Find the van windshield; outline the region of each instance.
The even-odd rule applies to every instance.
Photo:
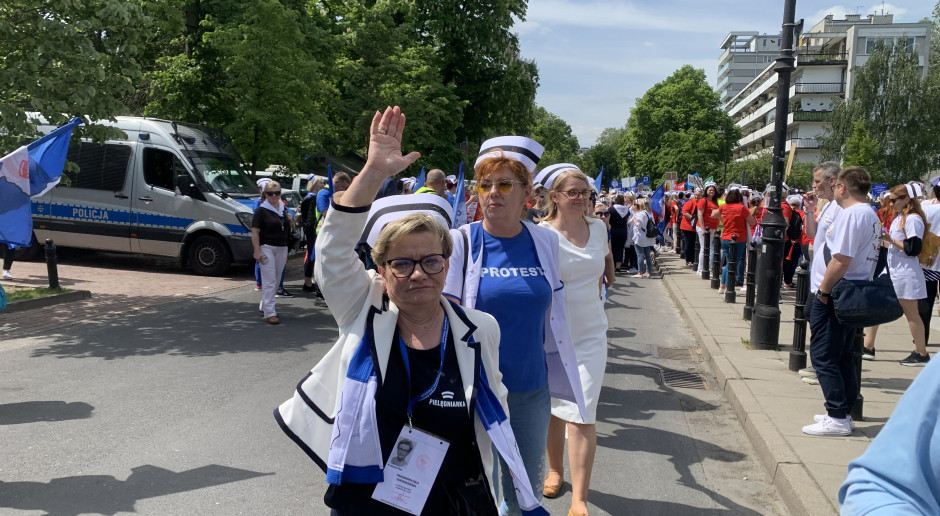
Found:
[[[257,194],[257,188],[254,183],[244,171],[238,161],[228,155],[203,153],[197,151],[191,157],[196,169],[197,173],[201,175],[203,180],[211,186],[214,190],[228,194]]]

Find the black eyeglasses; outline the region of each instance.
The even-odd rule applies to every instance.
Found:
[[[508,195],[512,190],[515,184],[522,184],[522,181],[512,180],[505,177],[494,182],[489,180],[481,180],[474,186],[477,193],[482,195],[489,194],[495,184],[497,192],[503,195]]]
[[[609,213],[605,212],[595,212],[594,215],[598,217],[605,217],[609,216]]]
[[[440,273],[444,268],[446,260],[443,254],[433,254],[418,259],[398,258],[385,261],[393,275],[399,278],[408,278],[413,274],[416,264],[420,264],[422,270],[429,275]]]
[[[269,191],[264,193],[270,197],[279,196],[281,195],[281,191]]]

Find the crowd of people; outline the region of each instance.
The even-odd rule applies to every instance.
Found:
[[[435,169],[428,173],[425,186],[410,194],[413,183],[394,178],[420,157],[400,151],[406,118],[397,107],[374,113],[367,162],[355,179],[334,177],[334,193],[327,195],[321,178],[312,176],[299,218],[308,234],[304,289],[321,295],[339,327],[339,340],[274,414],[281,427],[327,474],[325,501],[334,514],[545,514],[540,498],[558,496],[564,483],[566,445],[572,495],[569,515],[585,515],[597,442],[595,419],[607,358],[606,291],[622,275],[648,279],[653,256],[669,249],[685,256],[687,266],[701,274],[713,256],[704,255],[705,242],[720,231],[721,294],[734,283],[743,287],[747,244],[760,241],[770,197],[740,184],[722,188],[710,181],[691,191],[667,191],[662,200],[647,193],[594,191],[591,180],[574,164],[539,165],[543,147],[529,138],[506,136],[484,141],[475,164],[471,191],[459,202],[450,177]],[[827,409],[802,430],[809,435],[849,435],[855,427],[849,415],[859,390],[851,361],[854,332],[834,317],[830,292],[839,279],[872,279],[881,256],[911,328],[914,351],[901,364],[913,366],[927,364],[926,340],[938,276],[936,244],[927,235],[940,216],[940,204],[930,207],[919,184],[898,185],[872,204],[870,177],[864,169],[827,162],[816,168],[812,192],[787,191],[780,208],[788,227],[781,288],[793,288],[793,271],[803,254],[811,258],[809,311],[812,363]],[[260,187],[265,197],[251,226],[257,257],[261,263],[262,309],[271,323],[289,217],[278,196],[280,185],[273,181]],[[466,213],[466,224],[453,224],[454,213]],[[738,257],[736,269],[727,267],[731,252]]]

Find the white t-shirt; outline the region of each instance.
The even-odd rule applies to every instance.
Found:
[[[815,293],[818,289],[824,276],[827,265],[826,264],[823,250],[826,238],[826,232],[838,215],[842,212],[842,208],[834,201],[829,201],[823,208],[818,218],[816,231],[813,242],[814,251],[813,258],[811,265],[810,288],[810,293]]]
[[[850,280],[871,280],[876,266],[882,231],[881,224],[874,210],[866,203],[857,203],[841,212],[825,232],[826,238],[825,244],[832,256],[839,255],[851,258],[849,266],[843,278]],[[825,252],[822,247],[815,251],[825,263]]]

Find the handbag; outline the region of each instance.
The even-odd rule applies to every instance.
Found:
[[[903,310],[899,303],[890,277],[885,273],[872,280],[852,280],[842,279],[832,288],[831,297],[835,316],[843,326],[856,328],[867,327],[888,323],[898,319],[903,315]],[[825,257],[827,265],[831,259],[830,251],[825,247]]]

